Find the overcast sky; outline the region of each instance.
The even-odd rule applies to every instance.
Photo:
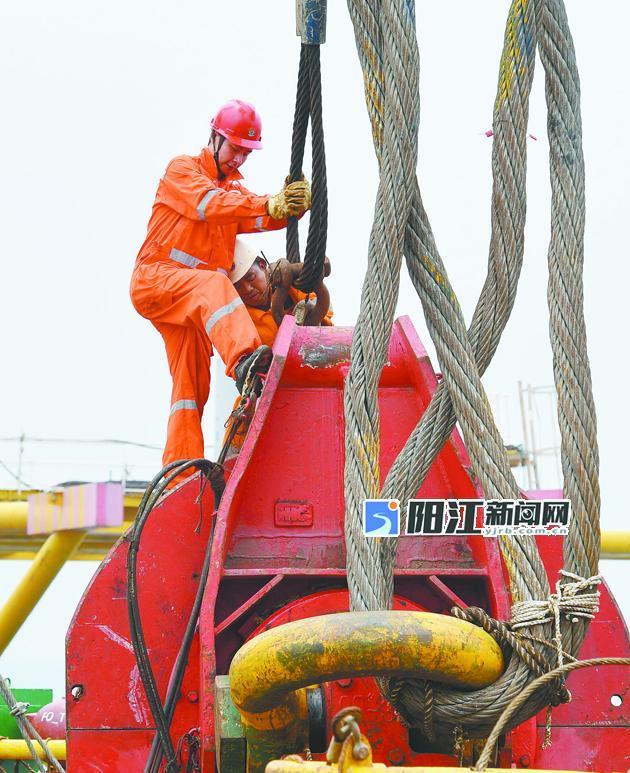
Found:
[[[160,451],[31,442],[28,438],[116,438],[162,446],[170,397],[170,383],[161,337],[131,306],[128,296],[129,275],[145,232],[157,182],[172,156],[197,152],[207,140],[210,116],[220,103],[235,96],[255,102],[263,117],[264,150],[252,155],[243,169],[248,187],[257,192],[277,192],[288,169],[299,46],[292,2],[203,2],[38,0],[4,5],[0,35],[3,117],[0,127],[1,200],[4,276],[1,310],[4,339],[0,437],[27,436],[21,475],[31,484],[47,487],[63,479],[118,476],[125,461],[132,475],[145,478],[159,468]],[[628,300],[629,126],[627,42],[630,8],[626,0],[570,0],[567,5],[581,74],[587,189],[585,297],[591,367],[598,412],[604,528],[623,528],[627,525],[628,415]],[[452,283],[469,320],[485,276],[490,226],[490,127],[508,1],[468,3],[462,0],[417,2],[417,16],[421,61],[421,123],[418,173],[425,204]],[[357,314],[378,177],[353,34],[344,2],[329,2],[328,41],[321,52],[329,195],[328,253],[334,265],[329,282],[337,324],[353,324]],[[484,381],[489,394],[511,396],[496,402],[506,442],[523,442],[516,400],[517,381],[540,385],[552,383],[546,304],[546,261],[549,214],[548,152],[542,70],[538,62],[530,118],[528,216],[525,262],[515,311]],[[16,683],[35,678],[42,686],[63,648],[63,631],[91,567],[73,565],[46,596],[57,612],[45,638],[61,642],[37,672],[26,668],[22,633],[3,658]],[[398,312],[411,315],[426,346],[433,352],[418,302],[408,280],[403,280]],[[23,568],[21,563],[0,563],[0,601]],[[0,460],[16,473],[18,444],[0,441]],[[282,233],[261,237],[260,244],[271,257],[283,255]],[[0,486],[15,487],[15,480],[1,468]]]

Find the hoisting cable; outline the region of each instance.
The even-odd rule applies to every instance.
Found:
[[[298,33],[302,38],[294,119],[289,182],[301,181],[303,173],[302,169],[307,130],[310,116],[312,152],[312,201],[307,241],[304,258],[304,267],[300,277],[295,283],[296,288],[308,293],[313,291],[321,279],[326,251],[328,202],[325,151],[322,111],[320,45],[325,42],[326,0],[298,0],[296,5]],[[300,261],[300,249],[297,217],[290,217],[288,221],[286,243],[287,260],[294,263]]]
[[[565,544],[565,567],[588,596],[597,571],[599,515],[598,460],[594,413],[583,312],[584,183],[579,86],[575,53],[562,0],[511,0],[494,111],[492,227],[487,276],[469,331],[439,254],[416,180],[417,136],[419,111],[418,62],[414,0],[348,0],[365,86],[365,94],[379,166],[380,180],[359,319],[354,331],[350,369],[345,388],[346,469],[345,476],[348,585],[353,609],[383,609],[391,604],[397,539],[365,541],[359,520],[363,498],[413,498],[458,420],[473,467],[487,498],[520,498],[480,378],[495,353],[514,302],[523,256],[526,197],[526,146],[528,107],[537,47],[545,70],[552,195],[549,283],[550,326],[565,478],[565,495],[572,500],[573,518]],[[424,414],[388,473],[384,486],[380,482],[378,381],[386,358],[398,293],[399,274],[403,255],[420,298],[444,377]],[[437,685],[432,698],[436,729],[443,735],[459,725],[468,734],[480,738],[492,729],[500,712],[536,675],[518,656],[513,656],[497,683],[465,695]],[[499,541],[514,602],[545,600],[550,593],[545,570],[532,537],[505,537]],[[422,726],[426,698],[424,683],[404,679],[397,685],[398,709]],[[571,656],[577,655],[589,618],[573,623],[562,616],[558,640]],[[554,692],[553,680],[527,702],[509,722],[517,725],[546,704]],[[541,658],[547,656],[547,645],[530,636],[530,646]],[[541,637],[548,641],[550,626],[544,622]]]

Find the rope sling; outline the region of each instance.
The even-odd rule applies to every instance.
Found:
[[[413,0],[347,0],[363,74],[366,101],[379,168],[379,182],[360,311],[353,338],[350,369],[345,388],[346,461],[345,474],[347,573],[352,610],[391,609],[397,539],[364,539],[361,520],[362,503],[366,498],[413,499],[457,421],[461,429],[473,470],[487,499],[517,499],[522,496],[513,475],[481,379],[497,348],[514,303],[523,260],[526,201],[526,145],[528,110],[537,49],[544,68],[552,193],[548,296],[554,377],[557,392],[565,498],[571,499],[573,516],[564,546],[564,568],[568,574],[559,585],[557,596],[595,597],[583,615],[556,605],[554,618],[533,616],[528,625],[515,630],[475,609],[458,613],[511,641],[505,672],[495,684],[466,694],[448,687],[411,679],[381,680],[379,685],[406,722],[428,735],[486,737],[508,705],[537,675],[577,654],[597,605],[600,505],[596,427],[583,310],[584,183],[579,82],[574,51],[563,0],[513,0],[509,9],[493,117],[491,235],[486,278],[468,331],[456,294],[451,287],[424,208],[416,175],[419,116],[419,57]],[[378,384],[392,328],[403,256],[419,297],[443,375],[431,401],[384,480],[380,482]],[[551,603],[548,579],[533,537],[499,537],[514,604]],[[562,677],[546,681],[513,711],[505,730],[523,722],[545,706],[570,698]]]

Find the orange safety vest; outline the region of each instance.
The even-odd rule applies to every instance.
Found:
[[[273,220],[267,213],[266,206],[269,196],[252,194],[241,183],[242,175],[236,169],[220,180],[212,151],[206,146],[198,156],[179,156],[172,160],[159,184],[148,226],[147,236],[137,256],[136,265],[163,262],[200,269],[219,270],[228,274],[232,266],[235,238],[237,234],[280,229],[286,227],[286,220]]]

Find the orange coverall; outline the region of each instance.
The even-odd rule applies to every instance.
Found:
[[[235,169],[220,181],[212,151],[205,147],[199,156],[180,156],[172,160],[159,184],[149,223],[147,236],[139,252],[132,276],[130,294],[134,306],[140,314],[151,321],[163,337],[173,384],[166,445],[163,456],[164,465],[174,460],[204,457],[204,448],[201,421],[210,386],[210,359],[215,347],[225,364],[228,375],[232,375],[239,359],[257,348],[262,343],[251,318],[227,275],[232,266],[235,238],[238,233],[273,230],[286,227],[286,220],[274,220],[267,215],[266,204],[269,197],[252,194],[241,183],[242,175]]]
[[[247,306],[246,308],[254,324],[262,342],[262,343],[272,347],[279,329],[270,310],[264,310]],[[295,307],[299,301],[307,298],[306,294],[294,288],[290,288],[289,295],[293,303],[293,307],[287,310],[287,314],[292,314]],[[332,308],[330,308],[321,323],[322,326],[333,326],[332,318],[333,314]]]

